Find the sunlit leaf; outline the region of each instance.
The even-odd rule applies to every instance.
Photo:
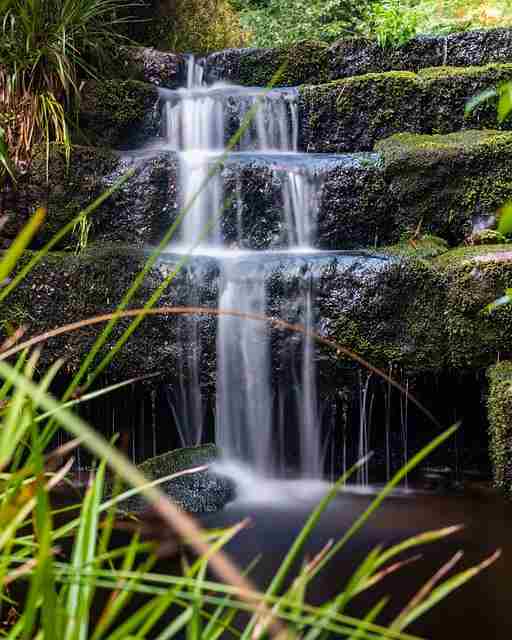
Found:
[[[512,109],[512,83],[508,82],[500,87],[499,93],[498,110],[498,120],[501,124],[507,118],[510,113]]]
[[[506,236],[512,234],[512,201],[508,201],[501,207],[498,213],[499,214],[498,227],[498,232]]]
[[[465,117],[469,116],[478,106],[487,102],[491,99],[496,97],[499,94],[495,88],[492,88],[487,90],[480,93],[468,100],[465,106]]]
[[[0,284],[3,283],[13,270],[20,256],[30,243],[35,234],[42,224],[46,216],[46,209],[41,207],[36,210],[34,215],[24,227],[15,239],[5,254],[0,262]]]

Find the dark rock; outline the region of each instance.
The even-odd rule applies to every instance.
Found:
[[[449,66],[462,67],[512,62],[512,29],[503,28],[470,31],[442,36],[421,35],[396,48],[383,48],[374,40],[352,38],[339,40],[329,47],[321,43],[305,42],[277,49],[231,49],[211,54],[206,58],[207,77],[210,81],[224,80],[247,86],[265,86],[270,83],[274,74],[286,63],[283,76],[276,84],[284,86],[319,83],[354,76],[391,71],[416,71],[430,67]]]
[[[67,253],[51,253],[46,256],[8,299],[1,309],[2,318],[17,323],[27,323],[27,331],[32,335],[79,320],[114,311],[148,259],[148,252],[118,245],[114,246],[91,247],[79,256]],[[114,377],[120,381],[142,372],[151,373],[159,372],[164,380],[167,374],[173,381],[180,366],[196,349],[195,339],[187,340],[180,331],[181,321],[178,316],[161,315],[145,319],[143,331],[139,330],[119,352],[110,368]],[[198,259],[181,270],[182,256],[164,255],[145,277],[142,285],[130,305],[133,309],[142,307],[158,287],[166,283],[158,304],[170,307],[190,305],[191,299],[201,307],[215,307],[217,303],[218,265],[207,259]],[[66,361],[63,373],[77,370],[80,362],[90,350],[103,325],[99,324],[81,329],[50,341],[41,358],[41,368],[60,357]],[[202,373],[207,381],[214,371],[214,346],[215,320],[207,316],[198,318],[198,334],[205,345],[210,345],[213,351],[202,354]],[[130,319],[119,320],[114,332],[100,353],[97,361],[108,354],[116,341],[130,323]]]
[[[211,54],[205,59],[206,78],[209,83],[220,80],[227,81],[246,86],[294,86],[306,83],[318,83],[327,80],[327,44],[316,42],[300,42],[281,49],[231,49]]]
[[[224,190],[224,209],[220,218],[221,237],[226,245],[249,249],[266,249],[288,247],[290,240],[289,222],[285,210],[285,193],[292,176],[300,176],[317,196],[318,206],[307,211],[313,227],[316,248],[330,250],[375,247],[426,234],[438,235],[453,245],[471,237],[475,220],[491,218],[504,201],[512,197],[512,133],[492,131],[467,131],[445,136],[399,134],[377,144],[379,154],[353,154],[339,155],[233,154],[219,165],[220,181]],[[155,150],[139,154],[125,155],[99,148],[74,147],[69,169],[60,153],[52,152],[48,184],[44,152],[37,156],[28,173],[18,182],[17,202],[11,202],[12,219],[1,235],[8,243],[38,205],[48,207],[47,221],[33,242],[33,247],[41,246],[128,170],[133,169],[134,175],[91,214],[88,242],[106,243],[116,242],[142,246],[158,243],[177,218],[181,200],[179,182],[180,167],[175,153]],[[66,249],[75,248],[78,243],[77,232],[64,238],[57,247]]]
[[[133,168],[135,175],[89,215],[88,242],[123,242],[138,246],[157,243],[171,223],[176,218],[178,170],[175,154],[169,153],[157,154],[141,161],[101,147],[87,147],[73,146],[69,167],[63,155],[55,148],[50,154],[47,176],[46,151],[42,150],[35,156],[27,173],[20,177],[16,190],[12,195],[10,207],[3,211],[10,216],[9,225],[1,230],[1,237],[8,241],[13,239],[36,207],[44,205],[47,209],[47,217],[33,244],[36,248],[46,243],[81,211],[88,207],[128,170]],[[62,239],[57,248],[73,248],[78,244],[77,230]]]
[[[332,80],[353,76],[394,70],[416,72],[423,68],[444,66],[463,67],[485,65],[492,63],[512,62],[512,29],[496,29],[476,30],[442,36],[419,36],[399,47],[384,49],[375,41],[360,39],[349,39],[341,40],[331,45],[328,53],[329,63],[329,76]]]
[[[242,257],[231,267],[247,281],[264,278],[268,295],[267,315],[293,323],[302,322],[306,291],[312,292],[314,303],[314,328],[324,337],[332,339],[378,366],[399,365],[412,374],[424,371],[456,370],[465,371],[483,368],[494,362],[499,352],[505,356],[512,351],[511,332],[512,306],[500,306],[491,314],[484,313],[485,307],[512,285],[512,250],[506,245],[465,248],[449,251],[431,260],[412,253],[392,256],[350,252],[289,255],[279,253]],[[27,337],[60,325],[114,310],[142,266],[146,256],[143,252],[118,247],[92,250],[80,256],[65,254],[49,254],[10,296],[0,310],[2,319],[25,324]],[[109,366],[110,381],[119,380],[146,373],[160,372],[162,378],[171,384],[176,381],[181,364],[197,349],[196,341],[180,330],[182,320],[173,316],[148,317]],[[220,264],[213,259],[196,257],[170,280],[158,304],[171,306],[196,304],[203,307],[217,307]],[[98,335],[99,327],[90,326],[48,341],[41,357],[42,369],[60,356],[65,359],[65,373],[74,372]],[[216,317],[197,314],[201,353],[201,377],[205,389],[214,382],[216,367]],[[274,373],[278,376],[290,370],[301,343],[300,334],[277,330],[273,333]],[[181,263],[182,257],[165,255],[149,273],[132,303],[133,307],[142,306],[149,296]],[[322,387],[331,389],[351,361],[328,349],[318,349],[317,356]],[[100,357],[108,353],[130,321],[124,318],[100,353]]]

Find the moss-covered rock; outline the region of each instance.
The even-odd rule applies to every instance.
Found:
[[[482,369],[496,361],[499,356],[505,357],[512,352],[512,306],[508,305],[498,306],[491,314],[487,310],[488,305],[502,296],[506,288],[512,287],[512,251],[509,245],[494,245],[496,246],[470,247],[452,250],[433,260],[433,267],[441,275],[446,294],[446,308],[439,312],[444,316],[445,329],[447,334],[447,366],[455,370]]]
[[[224,80],[247,86],[266,86],[272,83],[277,86],[294,86],[307,83],[320,83],[328,80],[327,69],[327,45],[319,42],[299,42],[288,47],[277,49],[230,49],[209,55],[205,61],[207,81],[212,82],[218,80]]]
[[[412,257],[424,259],[429,259],[437,257],[449,251],[449,246],[446,240],[432,235],[411,234],[410,237],[404,239],[395,244],[381,248],[379,251],[385,255],[404,257]]]
[[[157,154],[144,160],[132,158],[102,147],[86,147],[74,146],[68,163],[58,148],[51,150],[47,166],[46,150],[42,149],[35,155],[27,173],[20,177],[16,190],[11,196],[10,207],[4,212],[11,217],[10,224],[1,230],[0,235],[7,242],[13,239],[36,207],[44,206],[48,209],[45,223],[34,239],[33,246],[37,247],[46,243],[81,211],[90,205],[118,179],[129,170],[134,170],[134,175],[102,204],[89,215],[88,242],[113,242],[130,243],[135,246],[158,242],[176,216],[177,204],[178,163],[175,154],[167,153]],[[57,248],[71,249],[77,246],[78,230],[62,239]]]
[[[454,244],[471,235],[474,221],[491,217],[502,204],[512,196],[512,133],[493,131],[465,131],[444,136],[436,135],[431,136],[404,134],[398,134],[376,145],[382,156],[384,167],[384,178],[388,186],[390,199],[393,203],[395,224],[398,232],[413,231],[419,227],[422,232],[438,235]]]
[[[218,511],[234,498],[234,488],[232,484],[227,478],[218,476],[209,469],[183,476],[164,482],[160,487],[183,509],[192,513]],[[213,444],[175,450],[147,460],[138,466],[148,479],[155,480],[189,469],[214,463],[219,458],[219,451]],[[123,509],[139,510],[145,506],[145,501],[141,498],[133,498],[120,504]]]
[[[503,305],[486,314],[485,308],[512,286],[512,251],[509,245],[474,247],[446,251],[441,241],[430,241],[430,248],[418,247],[416,251],[401,252],[392,247],[380,255],[366,253],[316,254],[297,256],[267,255],[265,262],[242,256],[236,265],[237,272],[253,279],[264,278],[268,299],[267,315],[293,323],[301,322],[304,287],[313,287],[315,303],[315,324],[323,334],[379,366],[398,365],[411,375],[423,372],[483,370],[502,356],[512,354],[512,306]],[[109,247],[76,256],[67,254],[49,254],[8,299],[0,310],[0,321],[23,322],[28,336],[83,318],[114,310],[145,261],[145,253],[128,248]],[[187,358],[197,356],[196,336],[175,316],[148,317],[109,367],[110,380],[158,372],[168,383],[175,383]],[[197,257],[175,277],[159,303],[168,306],[217,306],[221,274],[216,260]],[[41,368],[63,356],[67,373],[75,372],[100,330],[92,325],[48,342],[41,357]],[[211,391],[216,371],[216,317],[198,316],[197,332],[200,337],[202,388]],[[273,370],[277,380],[292,374],[300,335],[277,330],[273,335]],[[168,254],[151,270],[131,306],[142,306],[149,296],[176,267],[181,257]],[[317,353],[322,388],[332,392],[350,361],[341,362],[336,352],[320,349]],[[107,354],[129,321],[123,319],[100,355]],[[433,244],[440,255],[431,259]]]
[[[501,233],[497,230],[493,229],[485,229],[474,232],[471,236],[469,240],[470,243],[476,245],[485,245],[504,244],[507,242],[507,238]]]
[[[158,133],[159,121],[157,106],[158,102],[158,92],[155,86],[134,80],[108,80],[104,81],[89,81],[84,84],[81,93],[79,121],[82,136],[89,144],[122,148],[136,146]]]
[[[91,247],[80,255],[65,253],[49,253],[9,297],[0,309],[0,322],[10,321],[16,324],[22,316],[28,335],[36,335],[53,328],[114,311],[148,259],[148,252],[130,247],[117,245],[113,246]],[[159,373],[161,378],[175,380],[180,367],[196,350],[195,338],[184,331],[179,317],[168,315],[145,318],[141,328],[120,351],[109,369],[112,379],[122,380],[144,373]],[[217,306],[218,267],[207,259],[199,260],[182,270],[168,281],[168,287],[160,297],[159,304],[168,307],[190,305],[191,297],[198,306]],[[89,352],[103,325],[86,327],[51,340],[46,345],[40,360],[42,370],[61,356],[65,362],[63,373],[76,372],[85,355]],[[183,256],[166,254],[146,276],[140,288],[130,304],[130,308],[141,308],[162,281],[173,275]],[[215,318],[204,316],[198,319],[197,332],[204,344],[202,352],[201,375],[206,385],[214,373],[214,348]],[[131,320],[121,319],[99,355],[99,359],[108,354]]]
[[[508,493],[512,492],[512,362],[505,361],[493,366],[487,372],[489,383],[489,393],[487,402],[489,425],[489,450],[494,472],[494,479],[496,486]]]
[[[442,276],[433,269],[429,262],[415,255],[408,255],[390,260],[377,276],[368,279],[364,287],[353,289],[354,297],[350,300],[337,297],[338,308],[329,324],[329,335],[342,345],[346,346],[373,364],[387,369],[391,363],[398,365],[411,374],[441,370],[446,366],[447,352],[446,334],[441,310],[446,308],[446,291],[443,285]]]
[[[409,71],[413,72],[430,67],[450,66],[462,67],[512,62],[512,29],[488,29],[451,34],[447,36],[419,36],[396,48],[383,48],[374,40],[351,38],[339,40],[329,47],[322,43],[307,42],[274,49],[231,49],[210,54],[206,59],[207,73],[210,80],[221,79],[248,86],[265,86],[271,81],[273,74],[284,64],[288,65],[278,85],[294,85],[323,82],[355,76],[392,71]]]
[[[454,132],[463,129],[497,128],[495,104],[491,103],[479,106],[469,117],[465,117],[465,105],[469,99],[482,91],[512,78],[512,64],[466,68],[452,68],[444,67],[423,70],[418,74],[405,71],[392,71],[384,73],[373,73],[344,79],[317,86],[304,86],[299,89],[299,100],[301,119],[301,148],[307,151],[328,152],[363,151],[372,149],[377,141],[400,132],[431,134]],[[510,122],[505,122],[502,128],[510,128]]]

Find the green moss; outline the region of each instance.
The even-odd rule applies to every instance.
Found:
[[[83,134],[88,142],[102,146],[118,146],[128,142],[134,144],[148,135],[148,129],[154,128],[154,123],[151,122],[155,106],[158,100],[158,92],[155,86],[134,80],[108,80],[101,82],[91,81],[86,84],[82,92],[82,101],[80,107],[80,124]]]
[[[507,132],[469,130],[445,135],[398,134],[378,143],[375,148],[382,154],[385,178],[395,199],[394,209],[397,227],[403,231],[413,232],[420,225],[421,231],[441,236],[452,244],[456,244],[471,236],[473,219],[477,217],[491,217],[504,202],[512,197],[512,134]]]
[[[460,78],[479,80],[483,74],[487,74],[492,75],[495,79],[499,81],[506,78],[509,78],[512,73],[512,64],[490,64],[482,66],[458,67],[444,66],[424,68],[418,71],[418,76],[423,80],[427,81],[431,80],[448,79],[456,80]]]
[[[31,209],[43,204],[47,209],[47,215],[43,226],[36,236],[34,246],[40,246],[48,241],[82,210],[103,193],[106,187],[104,177],[110,175],[118,168],[120,161],[119,155],[107,149],[74,146],[70,158],[69,167],[61,151],[57,147],[51,150],[49,158],[49,174],[46,173],[46,149],[40,149],[35,155],[28,172],[20,184],[20,190],[26,190]],[[108,201],[98,209],[93,216],[94,224],[99,224],[102,216],[107,214],[110,205]],[[68,236],[63,240],[65,247],[73,244],[72,238]]]
[[[427,261],[414,256],[403,256],[390,260],[360,291],[356,290],[353,302],[347,310],[343,309],[335,319],[337,341],[360,355],[376,366],[386,369],[392,364],[397,364],[410,374],[442,370],[446,363],[446,334],[441,310],[446,306],[446,293],[439,275]]]
[[[487,305],[503,295],[505,289],[512,286],[512,252],[509,245],[460,248],[449,252],[433,260],[433,266],[440,272],[447,295],[447,305],[444,312],[449,350],[448,365],[456,369],[476,369],[485,367],[495,361],[500,352],[508,352],[512,350],[512,306],[506,305],[499,307],[490,315],[486,310]]]
[[[379,248],[379,251],[386,255],[405,257],[416,257],[422,259],[430,259],[441,255],[449,250],[448,243],[443,239],[435,236],[427,235],[416,238],[411,234],[410,238],[405,238],[394,245]]]
[[[489,438],[490,456],[493,464],[494,480],[497,487],[508,492],[512,492],[512,362],[505,361],[499,363],[488,370],[489,392],[487,403],[489,426]]]
[[[476,245],[487,245],[504,244],[507,242],[507,238],[497,230],[489,229],[485,229],[474,233],[471,237],[471,242]]]
[[[209,464],[218,459],[219,455],[218,448],[212,444],[209,444],[200,446],[174,450],[147,460],[138,466],[147,478],[152,479],[157,479],[188,469],[198,466]]]

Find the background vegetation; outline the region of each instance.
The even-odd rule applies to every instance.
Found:
[[[360,35],[378,39],[383,46],[398,45],[420,33],[445,33],[479,27],[506,26],[512,23],[512,3],[508,0],[492,0],[483,3],[476,0],[363,0],[357,3],[341,0],[231,0],[240,11],[242,25],[248,31],[250,43],[257,46],[277,46],[303,39],[315,39],[330,42],[342,37]]]

